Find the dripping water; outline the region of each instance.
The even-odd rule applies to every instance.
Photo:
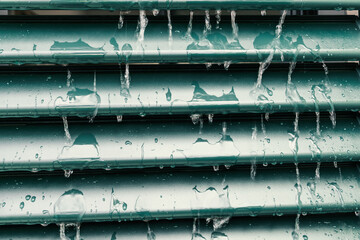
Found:
[[[145,10],[140,10],[139,13],[139,19],[138,26],[139,30],[138,35],[138,42],[142,44],[144,40],[144,36],[146,28],[148,24],[148,19],[147,19]]]
[[[233,10],[231,12],[231,22],[233,34],[233,36],[237,41],[238,37],[238,26],[236,22],[236,12],[237,11]]]
[[[253,157],[255,158],[251,160],[251,163],[250,176],[252,180],[255,180],[256,174],[256,166],[257,168],[256,161],[256,157]],[[252,133],[251,139],[254,140],[258,139],[257,138],[257,126],[256,123],[252,129],[253,130]]]
[[[224,64],[224,69],[227,71],[229,68],[231,64],[231,61],[225,61]]]
[[[98,72],[94,71],[94,76],[93,87],[93,91],[96,95],[97,93],[97,86],[96,88],[97,82],[97,73]],[[98,110],[98,104],[97,104],[92,116],[89,117],[89,122],[92,123],[97,114]]]
[[[294,70],[296,66],[296,63],[298,62],[294,61],[290,63],[288,75],[288,84],[291,84],[292,82],[292,75]]]
[[[189,14],[189,21],[187,30],[186,37],[187,38],[190,40],[192,40],[191,34],[192,32],[192,28],[193,16],[194,12],[192,11],[190,11]]]
[[[73,83],[71,71],[68,69],[67,70],[67,85],[66,83],[67,87],[70,87],[72,84]]]
[[[222,137],[225,138],[227,134],[227,124],[228,123],[224,122],[222,124]]]
[[[64,170],[64,174],[65,178],[69,178],[73,172],[73,170]]]
[[[157,16],[159,14],[159,10],[157,9],[153,9],[152,14],[153,12],[153,16]]]
[[[123,26],[124,24],[124,19],[122,13],[122,11],[119,11],[119,15],[118,26],[119,31]]]
[[[209,123],[212,123],[213,121],[214,114],[208,114],[208,119]]]
[[[294,127],[294,132],[297,133],[298,133],[299,118],[299,112],[295,112],[295,116]]]
[[[68,121],[66,116],[63,116],[62,118],[63,122],[65,135],[66,141],[69,145],[71,142],[71,136],[69,130]]]
[[[122,122],[123,120],[123,115],[118,115],[116,116],[117,122]]]
[[[267,112],[266,114],[265,112],[265,120],[268,121],[269,121],[270,115],[271,114]]]
[[[59,236],[61,240],[67,240],[67,238],[65,232],[65,223],[60,223],[59,226],[60,230],[59,228]]]
[[[173,39],[172,32],[172,28],[171,15],[171,11],[169,10],[167,10],[168,25],[169,37],[168,39],[170,47],[172,44]]]
[[[272,43],[271,44],[272,50],[266,60],[260,63],[258,74],[257,82],[256,87],[258,87],[259,88],[262,84],[262,78],[264,73],[271,63],[272,61],[276,50],[279,49],[280,39],[285,18],[287,14],[287,10],[285,10],[283,11],[278,24],[276,27],[275,33],[275,37]]]
[[[318,111],[315,112],[316,116],[316,133],[318,137],[321,136],[320,121],[320,112]]]
[[[221,16],[222,11],[220,10],[216,10],[216,17],[215,15],[216,21],[216,29],[219,29],[220,28]]]
[[[295,228],[293,232],[292,233],[293,239],[298,239],[299,234],[300,230],[299,222],[300,218],[302,204],[301,202],[301,198],[302,188],[300,178],[300,173],[298,163],[297,152],[298,154],[298,145],[299,131],[298,127],[299,117],[299,112],[295,112],[294,131],[294,135],[292,135],[292,138],[289,143],[294,155],[294,160],[296,175],[296,182],[295,186],[297,193],[296,202],[298,207],[298,211],[297,216],[295,222]]]
[[[147,233],[147,240],[156,240],[156,236],[154,232],[152,231],[150,227],[149,222],[147,222],[147,230],[148,228]]]
[[[295,220],[295,225],[293,233],[292,231],[292,236],[293,240],[299,240],[300,226],[300,215],[302,214],[298,213]]]
[[[125,66],[125,72],[124,76],[125,80],[125,88],[128,89],[130,88],[130,74],[129,67],[129,63],[126,63]]]
[[[317,162],[317,166],[315,172],[315,179],[320,180],[320,170],[321,162],[319,162],[321,161]]]
[[[204,38],[205,37],[206,37],[209,32],[210,34],[211,28],[210,18],[210,14],[209,10],[205,10],[205,27],[203,31]]]

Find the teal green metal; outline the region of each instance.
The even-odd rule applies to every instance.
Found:
[[[360,40],[359,20],[353,16],[335,18],[335,16],[328,18],[287,18],[284,24],[282,34],[278,45],[274,44],[275,30],[278,23],[278,18],[237,18],[239,32],[234,35],[231,23],[227,21],[222,21],[218,30],[214,28],[209,32],[204,34],[204,19],[193,21],[192,30],[188,31],[188,19],[172,19],[172,36],[169,41],[169,32],[167,20],[158,20],[151,18],[144,32],[144,41],[137,37],[138,20],[125,20],[123,27],[119,31],[117,18],[105,17],[78,18],[70,17],[12,17],[0,18],[0,32],[2,32],[0,63],[13,63],[17,64],[34,63],[116,63],[120,62],[139,63],[149,62],[154,63],[186,62],[195,63],[224,63],[224,61],[239,62],[257,62],[265,60],[268,56],[274,52],[273,62],[290,61],[360,61]]]
[[[334,130],[328,117],[320,120],[321,137],[317,135],[315,117],[304,119],[300,115],[298,137],[294,132],[294,120],[273,119],[260,121],[250,120],[216,121],[216,115],[215,120],[212,124],[205,121],[202,128],[200,123],[193,125],[190,119],[186,122],[176,121],[169,122],[157,121],[148,123],[144,122],[128,122],[113,124],[109,123],[95,124],[78,124],[69,122],[69,136],[65,139],[66,133],[62,124],[5,125],[0,128],[0,148],[2,149],[0,167],[0,171],[32,171],[61,169],[65,170],[89,168],[94,169],[109,169],[190,166],[194,167],[205,166],[264,164],[277,164],[299,162],[313,163],[320,162],[357,162],[360,158],[360,127],[357,119],[352,118],[338,118]],[[297,157],[293,155],[297,148]],[[292,144],[298,144],[292,148]]]
[[[243,1],[239,0],[209,0],[205,1],[193,0],[178,0],[166,1],[144,0],[139,1],[133,0],[92,0],[88,1],[70,0],[4,0],[0,2],[0,9],[22,10],[41,9],[79,9],[83,10],[90,9],[121,10],[132,10],[145,9],[149,10],[158,9],[169,9],[173,10],[186,9],[199,9],[206,10],[210,9],[219,10],[217,9],[230,10],[238,9],[247,10],[257,10],[272,9],[281,10],[285,9],[308,10],[318,10],[322,9],[329,10],[333,9],[340,10],[349,10],[360,9],[360,2],[356,0],[325,1],[323,0],[274,0],[270,1],[262,0],[247,0]]]
[[[250,178],[249,171],[236,169],[217,172],[192,171],[182,172],[170,171],[162,173],[158,171],[150,172],[127,172],[100,174],[75,174],[68,179],[62,176],[50,175],[2,175],[0,182],[0,201],[3,205],[0,209],[0,224],[13,224],[66,223],[108,221],[169,219],[223,216],[231,216],[284,215],[301,213],[316,214],[348,212],[352,213],[360,208],[360,193],[358,189],[359,181],[359,171],[354,167],[342,167],[340,176],[339,170],[333,167],[325,167],[321,169],[321,179],[315,179],[315,168],[301,168],[298,181],[294,168],[270,168],[258,169],[255,181]],[[298,192],[296,184],[299,180],[303,190]]]
[[[196,221],[190,220],[155,221],[143,222],[139,221],[115,223],[81,223],[80,232],[81,239],[91,240],[108,239],[114,240],[119,239],[135,240],[146,239],[149,232],[159,240],[165,240],[172,239],[177,240],[192,239],[192,237],[205,237],[202,239],[209,239],[216,236],[228,237],[228,239],[245,240],[251,240],[260,239],[267,240],[292,239],[295,217],[289,216],[284,216],[280,217],[263,217],[251,218],[245,217],[239,218],[233,217],[219,229],[214,232],[212,222],[205,224],[205,220]],[[300,239],[332,240],[335,239],[358,239],[360,232],[358,225],[358,218],[354,214],[350,215],[301,216],[299,233]],[[45,227],[24,225],[0,226],[0,239],[25,240],[36,240],[40,239],[55,240],[59,240],[59,226],[52,224]],[[76,235],[76,226],[67,226],[66,236],[71,239]],[[194,227],[196,232],[193,232]]]
[[[221,68],[206,70],[204,66],[198,67],[194,66],[178,67],[135,66],[130,65],[130,88],[126,88],[121,82],[122,73],[117,66],[101,69],[86,69],[76,68],[69,70],[69,78],[66,68],[44,68],[23,70],[18,68],[6,68],[0,69],[0,79],[5,79],[0,84],[0,118],[15,117],[82,116],[93,116],[95,111],[97,116],[133,115],[204,114],[282,112],[347,111],[360,111],[360,79],[359,70],[355,68],[341,69],[329,66],[328,81],[323,69],[315,69],[307,65],[299,65],[292,75],[292,84],[288,84],[288,65],[281,68],[268,69],[263,78],[263,88],[255,88],[258,74],[258,66],[248,65],[241,67],[232,67],[227,71]],[[72,81],[72,86],[67,86]],[[94,90],[94,80],[96,85]]]

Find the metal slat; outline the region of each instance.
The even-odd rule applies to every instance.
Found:
[[[69,132],[72,139],[66,140],[62,124],[7,125],[0,127],[0,147],[3,151],[0,166],[1,171],[25,170],[29,171],[63,169],[81,169],[85,168],[104,169],[173,166],[198,166],[239,165],[254,163],[268,163],[277,164],[295,161],[294,152],[296,142],[298,147],[297,156],[298,161],[313,163],[317,162],[348,161],[359,161],[360,131],[359,122],[355,119],[337,119],[337,125],[334,130],[329,119],[321,119],[321,136],[317,136],[315,119],[307,120],[299,119],[299,138],[295,137],[293,120],[271,120],[262,124],[260,120],[228,121],[225,127],[221,120],[210,124],[206,122],[201,130],[198,125],[193,125],[190,119],[186,122],[150,122],[106,124],[69,124]]]
[[[132,62],[222,62],[226,61],[239,62],[258,62],[266,59],[273,50],[271,45],[275,35],[275,30],[279,18],[237,18],[239,32],[238,37],[234,37],[231,23],[227,20],[222,21],[219,29],[214,29],[204,36],[204,20],[194,20],[190,38],[185,36],[188,30],[188,19],[179,20],[173,19],[172,34],[172,40],[169,40],[169,32],[167,20],[150,19],[145,31],[144,42],[142,43],[136,38],[136,30],[138,26],[138,20],[126,20],[122,29],[118,30],[117,18],[82,17],[82,19],[62,16],[61,18],[38,17],[0,18],[0,30],[2,37],[0,63],[14,63],[18,64],[31,63],[103,63]],[[360,34],[358,20],[354,17],[344,17],[336,18],[332,15],[331,20],[327,18],[287,18],[283,27],[283,31],[278,48],[274,55],[273,62],[280,62],[283,55],[283,61],[293,61],[297,52],[296,61],[358,61],[360,57]]]
[[[139,1],[131,0],[106,0],[88,1],[66,0],[4,0],[0,2],[0,9],[22,10],[37,9],[100,9],[113,10],[117,9],[126,10],[131,10],[146,9],[150,10],[157,9],[206,9],[212,9],[216,10],[221,9],[227,9],[231,10],[236,9],[252,10],[275,9],[280,10],[285,9],[308,10],[318,10],[322,9],[327,10],[333,9],[340,10],[349,10],[360,9],[360,3],[356,0],[343,0],[335,1],[313,0],[278,0],[274,1],[254,0],[247,1],[233,0],[209,0],[205,1],[193,0],[180,0],[166,1],[144,0]]]
[[[0,76],[3,80],[0,84],[0,117],[37,117],[60,116],[93,116],[95,110],[98,116],[132,115],[185,114],[202,113],[207,114],[261,112],[289,112],[298,111],[303,112],[312,111],[359,111],[360,93],[360,81],[359,70],[353,69],[329,69],[328,82],[323,69],[309,69],[305,66],[299,66],[292,76],[292,85],[286,84],[288,80],[288,68],[269,70],[264,74],[263,82],[264,88],[255,89],[258,71],[253,65],[248,68],[232,68],[228,71],[220,70],[191,69],[191,66],[166,69],[162,67],[150,66],[146,68],[142,66],[130,66],[131,81],[129,90],[121,84],[121,73],[115,65],[112,70],[81,70],[74,68],[71,72],[71,76],[68,80],[68,72],[63,68],[42,68],[36,71],[31,70],[27,71],[16,68],[8,68],[0,69]],[[72,82],[73,86],[67,86],[67,82]],[[262,95],[268,99],[258,98]],[[93,88],[96,80],[96,89]]]
[[[213,232],[212,223],[205,224],[205,220],[201,220],[200,224],[191,220],[153,221],[149,221],[150,232],[146,222],[97,223],[82,223],[80,229],[80,235],[82,239],[90,240],[107,239],[122,239],[133,240],[146,239],[148,233],[151,232],[156,236],[156,240],[166,240],[171,239],[178,240],[191,239],[192,235],[197,236],[202,236],[206,239],[212,239],[211,236],[221,236],[226,239],[225,236],[229,239],[244,240],[255,240],[260,239],[267,240],[292,239],[292,234],[294,230],[294,217],[283,216],[278,218],[270,217],[244,218],[232,218],[220,229]],[[314,216],[300,216],[300,229],[298,233],[300,239],[304,238],[322,240],[345,239],[358,239],[360,233],[358,226],[358,218],[354,215],[339,215]],[[11,226],[0,226],[0,239],[25,240],[41,239],[54,240],[59,240],[59,227],[55,225],[50,225],[45,227],[39,226],[17,225]],[[74,227],[67,227],[66,236],[70,238],[77,234]],[[197,234],[193,234],[194,227]],[[221,233],[226,235],[219,235]]]
[[[112,174],[91,175],[75,174],[68,179],[63,176],[47,175],[26,175],[20,176],[4,175],[0,180],[0,201],[3,205],[0,209],[0,224],[17,224],[24,223],[31,224],[61,222],[71,222],[166,219],[221,216],[243,216],[295,214],[300,211],[312,214],[348,212],[355,212],[360,206],[358,200],[360,196],[358,189],[359,181],[359,171],[354,167],[341,167],[341,176],[338,169],[332,168],[321,168],[321,179],[315,179],[315,169],[300,169],[300,183],[302,187],[301,194],[298,201],[297,181],[294,169],[279,169],[271,168],[259,169],[255,180],[250,179],[248,170],[231,170],[216,172],[178,172],[174,171],[161,173],[160,169],[152,173],[139,173],[124,172]]]

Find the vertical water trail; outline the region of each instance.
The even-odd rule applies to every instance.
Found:
[[[211,28],[210,18],[210,14],[209,10],[205,10],[205,27],[203,31],[203,36],[206,37],[209,32],[210,34]]]
[[[68,68],[67,71],[67,85],[66,83],[67,87],[70,87],[72,84],[73,80],[72,79],[72,75],[70,70]]]
[[[321,90],[322,94],[328,103],[330,108],[329,115],[330,113],[330,119],[332,123],[332,127],[335,128],[336,126],[336,116],[335,109],[330,96],[328,96],[328,93],[332,91],[331,90],[329,86],[329,71],[327,66],[324,60],[321,59],[321,63],[324,70],[325,76],[325,85],[323,90],[322,92]]]
[[[289,145],[294,155],[294,161],[296,173],[296,182],[295,186],[297,193],[296,202],[298,207],[298,211],[297,216],[295,222],[295,226],[294,230],[292,234],[293,239],[298,239],[299,235],[300,229],[299,223],[302,205],[301,198],[302,188],[300,178],[300,173],[298,165],[298,156],[297,158],[298,148],[299,129],[298,126],[299,118],[299,114],[297,111],[294,123],[294,135],[290,134],[291,138],[289,140]]]
[[[224,69],[227,71],[229,68],[231,64],[231,61],[225,61],[224,64]]]
[[[264,122],[264,117],[262,113],[261,116],[261,129],[263,134],[266,139],[267,137],[266,128]]]
[[[261,10],[261,16],[266,16],[267,14],[267,10]]]
[[[62,117],[64,128],[65,136],[67,144],[71,144],[71,135],[70,135],[68,123],[67,118],[68,117],[64,116]]]
[[[299,132],[298,128],[299,120],[299,112],[295,112],[295,116],[294,127],[294,132],[297,133]]]
[[[168,40],[169,42],[170,47],[172,44],[173,39],[172,34],[172,25],[171,16],[171,12],[172,11],[168,10],[167,11],[168,24],[169,36]]]
[[[237,40],[238,40],[238,26],[236,22],[236,12],[237,11],[233,10],[231,12],[231,22],[233,34],[234,39]]]
[[[194,12],[192,11],[190,11],[189,14],[189,20],[186,36],[187,39],[188,37],[188,40],[192,40],[191,34],[192,32],[192,28],[193,16]]]
[[[220,28],[221,16],[222,11],[220,10],[216,10],[216,16],[215,14],[216,20],[216,29],[219,29]]]
[[[97,93],[95,92],[97,92],[97,87],[96,89],[97,83],[97,73],[95,69],[94,73],[94,77],[93,88],[93,92]]]
[[[124,19],[122,13],[122,11],[119,11],[119,15],[118,26],[119,31],[123,26],[124,24]]]
[[[206,238],[201,235],[200,230],[200,219],[196,218],[194,218],[193,225],[192,233],[192,237],[191,240],[206,240]]]
[[[264,73],[271,63],[272,61],[276,50],[279,49],[280,45],[280,39],[282,32],[284,22],[287,14],[287,10],[285,10],[283,11],[278,24],[276,27],[275,33],[275,37],[271,44],[272,49],[269,55],[266,59],[266,60],[260,63],[258,74],[257,82],[256,87],[258,87],[259,88],[262,84],[262,77]]]
[[[124,76],[125,80],[125,88],[128,89],[130,88],[130,76],[129,67],[129,63],[126,63],[125,66],[125,72]]]
[[[68,238],[66,237],[65,230],[65,223],[60,223],[59,226],[59,234],[60,240],[67,240]]]
[[[144,35],[146,28],[148,24],[148,19],[147,19],[145,10],[139,10],[139,20],[138,25],[139,29],[138,36],[138,41],[142,46],[142,44],[144,41]]]
[[[299,240],[300,226],[300,215],[302,214],[298,213],[295,220],[295,225],[293,233],[292,231],[292,236],[293,240]]]
[[[256,174],[256,166],[257,168],[256,161],[256,156],[253,156],[252,160],[251,158],[251,163],[250,176],[252,180],[255,180]],[[254,140],[258,139],[257,138],[257,126],[255,122],[254,128],[253,126],[252,131],[253,129],[251,139]]]
[[[266,113],[265,114],[265,120],[268,121],[269,121],[270,115],[270,113],[268,112]]]
[[[97,90],[96,86],[97,82],[97,73],[95,69],[94,74],[93,88],[93,92],[96,94],[97,94]],[[97,114],[98,110],[98,104],[97,104],[94,111],[92,116],[89,116],[89,122],[92,123]]]
[[[76,225],[76,233],[75,240],[81,240],[80,229],[81,225],[82,224],[78,223]]]
[[[212,123],[213,121],[214,114],[208,114],[208,119],[209,123]]]
[[[227,123],[224,121],[222,124],[222,137],[224,140],[227,134]]]
[[[317,137],[320,137],[321,136],[320,121],[320,113],[318,110],[315,112],[316,116],[316,131]]]
[[[330,121],[331,119],[333,130],[336,126],[336,115],[335,110],[332,110],[329,112],[330,116]]]
[[[292,75],[297,63],[296,60],[292,62],[291,62],[289,67],[288,78],[288,82],[286,83],[291,84],[292,84]]]
[[[320,180],[320,170],[321,162],[319,162],[321,161],[317,162],[317,166],[315,172],[315,178],[316,180]]]
[[[149,222],[147,222],[147,229],[148,227],[147,234],[147,240],[156,240],[156,236],[155,234],[150,228]]]

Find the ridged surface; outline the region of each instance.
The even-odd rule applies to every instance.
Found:
[[[244,216],[296,214],[302,212],[317,214],[337,212],[354,212],[360,208],[359,197],[359,170],[351,167],[342,167],[340,176],[339,170],[332,167],[324,167],[320,179],[315,179],[315,168],[301,168],[299,180],[302,185],[302,190],[299,196],[296,186],[297,182],[295,168],[258,169],[255,181],[251,179],[249,171],[232,169],[219,172],[207,171],[185,172],[167,171],[163,173],[158,171],[147,173],[122,172],[115,174],[74,175],[67,179],[62,176],[46,176],[26,175],[13,177],[4,175],[0,181],[0,201],[3,205],[0,209],[0,223],[4,224],[15,223],[26,223],[33,224],[59,222],[138,220],[185,218],[221,216]]]
[[[32,63],[90,63],[149,62],[153,63],[166,62],[180,62],[201,63],[230,61],[234,62],[258,62],[266,59],[274,50],[273,41],[278,18],[271,17],[254,19],[246,17],[237,18],[238,30],[237,36],[233,34],[231,22],[225,19],[221,21],[220,28],[204,34],[204,20],[194,20],[191,34],[187,35],[189,19],[172,19],[172,40],[169,40],[168,20],[152,18],[144,29],[144,41],[138,39],[137,34],[138,20],[129,20],[125,19],[124,26],[118,31],[118,18],[85,17],[79,18],[61,16],[57,18],[41,17],[0,18],[0,32],[4,33],[2,39],[0,59],[0,63],[13,63],[17,64]],[[288,18],[284,25],[279,44],[274,53],[273,62],[281,62],[281,54],[284,61],[317,61],[358,61],[360,57],[360,35],[359,26],[355,17],[336,17],[330,18]]]

